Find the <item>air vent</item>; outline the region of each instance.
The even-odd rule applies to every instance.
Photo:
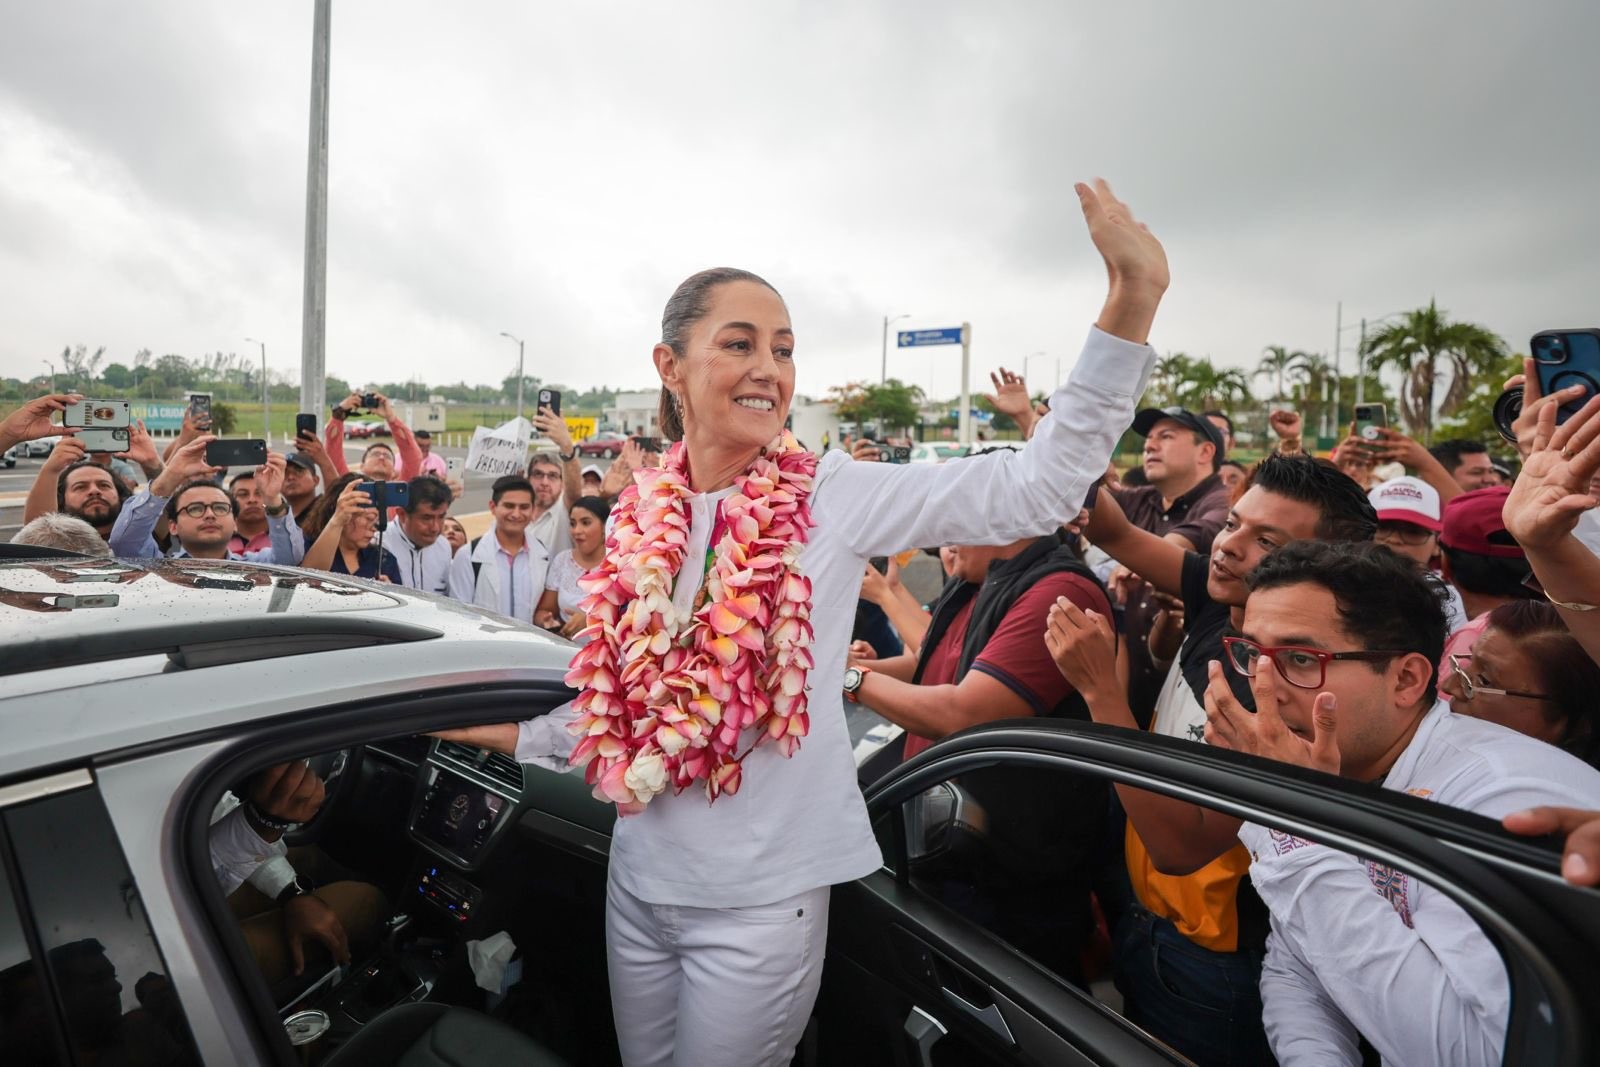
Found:
[[[486,778],[500,783],[519,793],[523,787],[523,777],[521,765],[512,757],[503,753],[491,752],[473,746],[451,741],[440,741],[436,754],[465,765]]]
[[[503,783],[520,793],[523,788],[523,774],[521,765],[511,756],[497,752],[490,754],[482,770],[485,775]]]
[[[437,750],[439,754],[472,767],[476,768],[482,760],[485,754],[483,750],[461,743],[450,741],[440,741]]]

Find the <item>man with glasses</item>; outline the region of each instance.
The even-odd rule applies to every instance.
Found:
[[[1126,901],[1103,895],[1113,925],[1113,972],[1129,1018],[1198,1064],[1268,1062],[1257,989],[1268,917],[1246,880],[1249,859],[1237,841],[1237,821],[1185,801],[1119,785],[1118,794],[1129,818],[1125,836]],[[1378,521],[1362,487],[1330,465],[1303,454],[1273,454],[1256,466],[1247,490],[1234,502],[1208,556],[1192,552],[1133,525],[1109,495],[1103,492],[1085,531],[1089,540],[1163,592],[1184,600],[1186,637],[1156,703],[1152,732],[1199,742],[1205,734],[1204,696],[1213,662],[1223,658],[1222,637],[1243,618],[1248,576],[1275,548],[1305,539],[1368,541]],[[1096,722],[1138,728],[1116,669],[1116,638],[1110,621],[1061,600],[1052,610],[1045,641],[1057,666],[1084,697]],[[1247,705],[1251,698],[1247,679],[1237,677],[1238,698]]]
[[[1206,737],[1208,743],[1370,783],[1496,819],[1533,805],[1600,803],[1600,772],[1555,747],[1488,721],[1454,714],[1438,693],[1435,666],[1444,651],[1445,618],[1437,591],[1411,562],[1375,545],[1300,542],[1276,551],[1254,570],[1239,636],[1225,639],[1228,662],[1211,666]],[[1266,1032],[1278,1062],[1361,1063],[1360,1039],[1367,1039],[1386,1063],[1499,1064],[1508,1016],[1509,987],[1500,955],[1475,921],[1447,896],[1404,873],[1265,826],[1244,822],[1237,834],[1251,854],[1251,883],[1272,914],[1272,933],[1260,983]],[[1245,709],[1225,680],[1225,672],[1250,679],[1255,710]]]
[[[548,556],[552,557],[572,547],[567,511],[562,502],[564,487],[563,458],[550,453],[538,453],[531,458],[527,470],[527,478],[533,489],[534,501],[533,517],[525,531],[527,537],[540,541],[546,548]]]
[[[164,512],[177,547],[173,557],[242,560],[266,564],[297,565],[305,555],[305,539],[282,494],[286,460],[281,454],[269,451],[267,464],[254,469],[255,483],[263,503],[270,543],[265,549],[242,553],[229,549],[236,532],[237,500],[210,480],[219,471],[205,462],[205,446],[216,438],[204,434],[177,450],[148,488],[130,500],[122,510],[108,540],[115,556],[137,558],[158,558],[161,554],[151,535]]]

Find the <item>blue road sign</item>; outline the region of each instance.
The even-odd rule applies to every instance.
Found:
[[[931,330],[899,331],[897,335],[897,347],[912,347],[960,344],[962,340],[962,328],[954,328]]]

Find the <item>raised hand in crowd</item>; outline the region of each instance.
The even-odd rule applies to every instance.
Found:
[[[1185,636],[1185,611],[1181,599],[1152,589],[1149,595],[1161,607],[1154,617],[1148,640],[1148,646],[1153,660],[1160,664],[1169,664],[1178,654]]]
[[[860,595],[883,610],[891,625],[900,637],[907,650],[914,653],[920,651],[921,644],[931,624],[931,618],[901,581],[899,562],[891,556],[887,561],[885,572],[881,573],[869,563],[865,570]]]
[[[1506,501],[1502,515],[1508,531],[1526,551],[1550,550],[1569,538],[1583,513],[1600,505],[1600,499],[1591,493],[1591,481],[1600,465],[1600,397],[1594,398],[1559,428],[1555,423],[1557,412],[1555,404],[1541,406],[1525,464]]]
[[[130,447],[124,455],[128,461],[137,465],[144,473],[147,480],[152,480],[160,474],[163,467],[163,462],[156,448],[155,441],[146,430],[142,420],[137,420],[130,425]]]
[[[1539,414],[1544,408],[1552,406],[1557,408],[1581,398],[1586,392],[1585,385],[1568,386],[1547,397],[1541,395],[1541,386],[1534,358],[1524,358],[1524,372],[1508,379],[1504,384],[1505,389],[1520,387],[1524,390],[1521,411],[1512,424],[1516,449],[1525,461],[1533,448],[1538,426]]]
[[[69,437],[77,431],[52,421],[54,413],[64,411],[67,405],[81,401],[81,395],[74,393],[58,393],[43,396],[25,403],[0,422],[0,454],[19,443],[57,435]]]
[[[284,506],[282,491],[286,470],[286,459],[283,454],[269,450],[266,463],[255,468],[255,480],[264,505],[268,511],[276,511]]]
[[[880,458],[880,451],[877,447],[875,442],[870,439],[862,437],[855,440],[851,446],[851,456],[852,460],[867,462],[877,462]]]
[[[184,413],[179,433],[167,446],[163,452],[163,459],[169,461],[178,449],[191,442],[202,433],[210,433],[212,421],[209,415],[199,423],[194,420],[192,410],[186,407]]]
[[[1279,409],[1271,412],[1267,421],[1279,440],[1275,450],[1284,455],[1299,453],[1302,449],[1302,440],[1303,420],[1301,415],[1295,411]]]
[[[1335,447],[1330,458],[1337,467],[1364,489],[1369,489],[1372,483],[1373,453],[1371,444],[1356,435],[1352,424],[1349,434]]]
[[[571,508],[583,495],[581,474],[578,463],[579,456],[565,418],[555,413],[547,406],[538,406],[534,420],[536,430],[555,444],[562,469],[563,495],[566,506]]]
[[[1571,884],[1582,886],[1600,886],[1600,811],[1590,811],[1573,808],[1547,806],[1509,814],[1503,818],[1503,825],[1512,832],[1528,836],[1565,835],[1562,875]]]
[[[316,466],[321,476],[323,485],[330,485],[341,476],[331,461],[325,443],[312,431],[301,431],[296,437],[293,443],[295,449],[311,459]]]
[[[1309,742],[1291,731],[1279,711],[1275,688],[1284,683],[1277,678],[1277,668],[1260,660],[1251,682],[1257,711],[1247,711],[1233,694],[1223,673],[1230,668],[1214,660],[1208,666],[1209,681],[1205,702],[1207,721],[1205,740],[1209,744],[1337,775],[1342,763],[1337,743],[1337,699],[1332,692],[1319,693],[1313,705],[1312,738]]]
[[[40,516],[56,511],[58,506],[58,483],[61,473],[73,464],[89,458],[81,441],[74,436],[67,435],[58,440],[42,464],[30,490],[24,507],[23,522],[27,523]]]
[[[997,412],[1011,417],[1017,424],[1025,440],[1031,437],[1033,425],[1038,420],[1023,377],[1002,367],[998,372],[991,372],[990,377],[995,391],[986,397]]]
[[[218,439],[212,434],[201,434],[171,453],[165,467],[150,483],[149,490],[152,496],[170,498],[178,489],[191,480],[212,477],[225,469],[207,464],[205,457],[206,446]]]
[[[1066,679],[1084,698],[1095,721],[1112,721],[1118,725],[1134,726],[1133,717],[1126,704],[1125,687],[1117,669],[1117,634],[1110,620],[1093,611],[1084,611],[1065,597],[1058,597],[1048,616],[1045,643],[1053,661]],[[1126,721],[1120,713],[1105,719],[1109,709],[1126,712]]]
[[[602,479],[601,493],[607,500],[614,500],[632,481],[632,473],[645,467],[643,450],[634,439],[630,438],[622,444],[618,456],[607,469]]]
[[[1148,227],[1136,219],[1127,205],[1116,197],[1105,179],[1096,179],[1092,186],[1080,182],[1075,185],[1089,233],[1106,266],[1109,283],[1108,298],[1096,325],[1105,333],[1144,344],[1160,300],[1170,283],[1170,273],[1164,248]]]
[[[1114,604],[1127,607],[1131,599],[1138,597],[1145,584],[1142,578],[1124,565],[1118,564],[1111,571],[1106,582],[1107,591]]]
[[[1464,492],[1461,485],[1434,455],[1421,443],[1392,427],[1373,427],[1377,440],[1370,444],[1369,452],[1375,463],[1401,463],[1438,492],[1442,505]]]

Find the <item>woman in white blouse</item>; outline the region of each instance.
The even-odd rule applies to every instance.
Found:
[[[637,511],[630,491],[617,501],[605,567],[621,579],[587,601],[593,640],[573,661],[579,700],[539,719],[442,733],[554,769],[585,761],[598,794],[620,804],[609,864],[607,931],[611,994],[623,1063],[707,1067],[788,1063],[812,1010],[821,978],[830,885],[870,875],[882,862],[856,779],[840,687],[866,559],[926,544],[1001,544],[1050,532],[1073,517],[1130,421],[1155,359],[1146,338],[1169,277],[1164,250],[1103,182],[1075,186],[1089,231],[1109,273],[1109,294],[1077,364],[1024,452],[1001,451],[947,465],[854,463],[842,451],[800,456],[784,428],[795,384],[796,332],[779,293],[757,276],[728,268],[703,272],[684,282],[668,302],[653,360],[662,382],[662,432],[674,445],[659,471],[636,472]],[[761,690],[755,729],[734,685],[718,686],[724,667]],[[793,514],[795,496],[806,508],[783,545],[760,539],[761,524]],[[810,477],[783,483],[776,470],[808,472]],[[677,687],[645,684],[671,673]]]
[[[602,497],[584,496],[575,501],[569,509],[569,527],[573,548],[561,552],[551,559],[546,575],[545,588],[534,616],[535,624],[569,638],[576,638],[587,625],[587,617],[578,607],[585,595],[578,585],[578,579],[601,564],[605,555],[605,526],[610,507]]]

